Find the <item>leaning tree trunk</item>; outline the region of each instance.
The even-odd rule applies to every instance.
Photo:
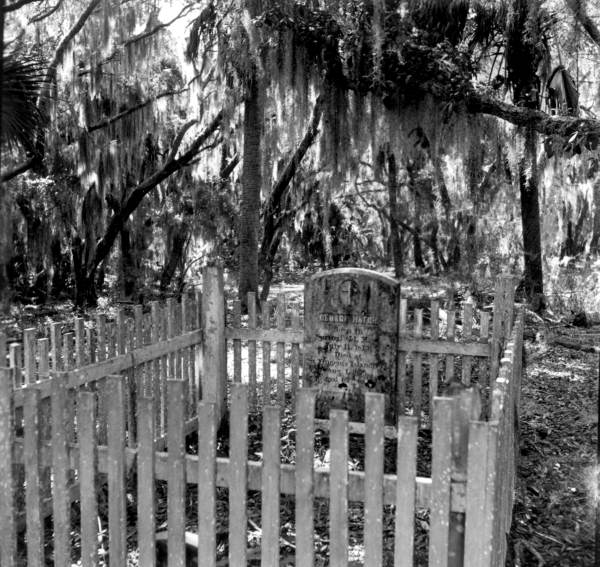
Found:
[[[519,184],[521,203],[521,211],[524,257],[524,284],[526,296],[535,312],[544,308],[543,289],[543,273],[541,239],[541,230],[539,200],[539,179],[536,160],[537,136],[531,128],[526,135],[526,153],[519,166]]]

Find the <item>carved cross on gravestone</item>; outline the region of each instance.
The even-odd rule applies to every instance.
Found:
[[[316,412],[318,417],[327,418],[330,408],[343,408],[349,411],[351,420],[360,421],[364,419],[364,393],[368,391],[386,393],[386,422],[393,424],[396,417],[396,380],[398,332],[398,310],[400,291],[399,281],[370,270],[354,268],[343,268],[320,273],[310,278],[305,286],[305,348],[304,383],[319,389]]]

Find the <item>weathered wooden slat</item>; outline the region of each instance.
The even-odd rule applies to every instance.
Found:
[[[226,363],[226,342],[224,338],[225,320],[224,303],[223,299],[224,289],[223,272],[216,267],[210,266],[203,270],[203,297],[202,314],[203,320],[202,324],[204,339],[202,343],[203,352],[202,393],[204,401],[217,403],[217,415],[219,421],[225,413],[227,372]]]
[[[40,450],[39,419],[39,393],[36,389],[25,388],[24,413],[24,451],[25,473],[25,487],[27,558],[27,565],[33,567],[41,567],[45,565],[44,554],[44,538],[42,517],[41,513],[40,474],[41,469],[39,455]]]
[[[248,395],[247,386],[243,384],[233,384],[231,389],[230,436],[229,502],[229,565],[246,565],[247,529],[247,471],[248,431]]]
[[[367,393],[365,397],[365,510],[364,532],[365,552],[365,565],[383,565],[383,486],[384,464],[384,438],[383,434],[385,398],[383,394]]]
[[[284,411],[285,405],[285,343],[282,341],[278,341],[276,345],[276,361],[277,383],[277,402],[282,412]],[[286,303],[284,294],[278,294],[276,308],[276,322],[277,330],[281,331],[285,331],[285,319]]]
[[[6,334],[2,331],[0,331],[0,367],[8,367],[8,350],[7,339]]]
[[[354,434],[365,435],[365,422],[354,422],[350,421],[348,425],[350,434]],[[330,431],[331,423],[329,419],[315,419],[314,422],[316,428],[326,431]],[[394,426],[384,426],[384,434],[385,438],[393,439],[397,439],[397,428]]]
[[[233,355],[234,359],[233,372],[233,381],[237,383],[241,382],[241,350],[242,348],[241,339],[235,338],[233,341]],[[233,303],[233,316],[232,325],[234,329],[241,329],[241,301],[235,300]]]
[[[42,338],[37,340],[38,362],[38,376],[41,380],[49,378],[49,348],[50,344],[48,338]]]
[[[24,383],[29,384],[36,382],[36,340],[35,336],[36,332],[36,328],[30,328],[23,331],[23,347],[24,363],[23,367],[24,375]]]
[[[296,392],[299,387],[300,363],[300,343],[292,343],[291,350],[291,392],[292,400],[295,399]],[[300,316],[297,308],[293,308],[291,315],[291,328],[292,332],[299,332],[301,328]]]
[[[95,396],[93,392],[81,390],[78,394],[78,412],[77,417],[78,421],[79,457],[78,476],[80,492],[81,520],[81,555],[82,567],[98,567],[97,545],[98,541],[98,526],[97,522],[98,512],[96,493],[96,453],[97,443],[95,430],[96,420],[96,411]]]
[[[197,411],[198,417],[198,451],[197,462],[195,471],[197,475],[198,491],[198,564],[208,567],[216,567],[216,555],[217,551],[216,538],[216,441],[217,425],[216,408],[215,403],[199,402]]]
[[[68,447],[69,435],[71,431],[71,426],[70,422],[72,415],[68,408],[69,398],[64,375],[52,372],[50,383],[52,390],[51,403],[52,425],[51,437],[52,457],[52,501],[53,505],[55,562],[58,565],[62,564],[66,565],[70,563],[70,530],[71,524],[69,486],[69,472],[71,468]]]
[[[268,567],[276,567],[280,566],[279,549],[280,515],[280,436],[281,424],[279,407],[274,406],[265,406],[263,410],[263,454],[261,516],[263,534],[261,544],[261,566]]]
[[[263,370],[262,374],[263,388],[263,405],[269,405],[271,398],[271,341],[264,338],[262,338],[262,364]],[[272,333],[271,327],[270,315],[272,308],[272,301],[266,301],[263,306],[262,319],[262,328],[263,332]]]
[[[455,333],[456,317],[456,313],[453,309],[447,311],[447,340],[449,344],[455,342]],[[445,362],[445,377],[444,381],[448,383],[453,381],[455,372],[454,367],[454,357],[452,353],[447,354]]]
[[[418,422],[415,417],[400,417],[398,421],[397,466],[396,498],[395,519],[394,567],[413,567],[414,539],[416,485],[415,483],[416,475]]]
[[[74,321],[75,349],[75,357],[74,362],[76,369],[86,364],[85,355],[85,332],[84,319],[80,317],[76,317]]]
[[[422,402],[422,354],[419,352],[413,352],[413,414],[419,421],[421,420]],[[414,315],[415,319],[414,336],[415,340],[421,340],[423,332],[423,309],[415,309]]]
[[[185,567],[185,539],[186,517],[185,511],[186,497],[186,481],[184,420],[185,416],[184,408],[185,404],[184,396],[185,390],[185,383],[179,379],[168,380],[168,424],[167,428],[169,461],[168,488],[168,558],[170,567]]]
[[[314,450],[314,417],[316,397],[316,391],[312,389],[299,389],[297,397],[297,407],[296,411],[297,431],[295,482],[296,546],[296,567],[313,567],[314,561],[314,542],[313,538],[314,520],[313,500],[314,492],[313,466]]]
[[[162,391],[161,384],[165,375],[165,370],[162,357],[156,357],[150,364],[152,397],[153,396],[155,403],[156,421],[155,419],[156,434],[164,435],[165,431],[165,415],[166,417],[165,401],[162,397]],[[161,336],[161,309],[158,301],[152,301],[150,304],[151,308],[150,331],[150,345],[155,346],[160,342]]]
[[[23,349],[21,343],[11,343],[9,346],[9,365],[11,369],[13,369],[12,375],[14,382],[14,387],[20,389],[23,385]],[[19,405],[15,403],[15,409]]]
[[[256,341],[254,340],[248,339],[248,362],[249,384],[249,406],[252,411],[256,408],[257,400],[257,358]],[[257,321],[256,304],[256,296],[255,292],[249,292],[247,297],[248,311],[248,330],[252,331],[256,330]]]
[[[431,420],[433,412],[433,400],[438,394],[439,372],[439,354],[431,353],[429,357],[429,416]],[[439,301],[435,300],[431,300],[431,320],[430,343],[437,341],[439,341]]]
[[[455,400],[448,398],[435,398],[432,431],[432,487],[430,517],[429,556],[429,566],[434,567],[446,567],[448,563],[449,522],[451,507],[452,433],[452,417]]]
[[[291,329],[280,330],[276,328],[266,328],[264,327],[258,329],[240,328],[225,327],[225,335],[226,339],[231,340],[237,339],[244,340],[249,340],[273,342],[283,342],[289,344],[297,343],[301,345],[304,341],[304,331]]]
[[[331,425],[330,440],[331,454],[330,501],[330,567],[347,567],[348,563],[348,459],[349,455],[348,426],[348,412],[343,410],[330,410]]]
[[[13,387],[11,370],[0,366],[0,453],[2,457],[0,461],[0,524],[2,528],[2,537],[0,537],[0,562],[2,566],[12,567],[16,566],[16,536],[14,491],[13,478],[14,426],[13,420],[12,395]],[[3,362],[5,363],[5,356]]]
[[[406,350],[401,348],[399,342],[398,347],[397,365],[398,379],[397,406],[399,415],[404,415],[406,410],[407,375]],[[399,341],[407,340],[407,298],[401,298],[400,303],[398,327],[399,337]]]
[[[154,567],[156,559],[155,538],[156,524],[155,513],[155,477],[154,454],[155,414],[154,401],[151,397],[143,396],[138,399],[138,447],[137,470],[138,528],[139,564]]]
[[[464,555],[464,567],[488,567],[492,566],[493,538],[494,491],[496,470],[496,426],[483,422],[471,422],[469,433],[468,471],[466,495],[465,547],[469,551]]]
[[[473,322],[473,305],[470,303],[465,303],[463,307],[463,341],[470,342],[474,340],[472,336]],[[467,386],[470,386],[471,381],[472,357],[468,356],[464,356],[462,359],[462,383]]]
[[[443,340],[434,340],[420,339],[422,340],[413,339],[399,338],[398,349],[400,353],[412,353],[414,352],[453,355],[465,355],[485,358],[489,356],[490,348],[488,344],[476,343],[465,343],[451,342]]]
[[[51,359],[51,369],[54,371],[59,371],[63,370],[61,357],[62,353],[62,323],[53,322],[50,326]]]
[[[125,471],[125,424],[123,408],[124,404],[124,384],[121,376],[112,376],[107,378],[108,408],[108,422],[107,433],[108,451],[107,455],[108,475],[108,527],[110,558],[111,564],[126,565],[127,548],[126,539],[127,531],[126,510]]]

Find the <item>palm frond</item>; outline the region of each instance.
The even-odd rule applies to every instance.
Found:
[[[2,111],[0,119],[1,142],[12,148],[20,146],[28,152],[33,152],[36,135],[46,124],[47,118],[42,114],[37,105],[37,99],[45,80],[45,68],[40,60],[22,53],[13,52],[3,55],[0,89],[2,100]]]

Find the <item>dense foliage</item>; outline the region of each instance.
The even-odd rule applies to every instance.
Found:
[[[83,4],[72,0],[7,2],[4,11],[2,73],[2,237],[0,241],[0,283],[4,300],[16,294],[22,299],[69,295],[80,306],[93,302],[106,286],[135,301],[154,290],[181,289],[208,262],[221,262],[240,276],[240,292],[256,291],[260,280],[264,298],[277,271],[354,264],[394,268],[395,274],[453,271],[468,278],[509,269],[524,273],[524,292],[536,309],[544,306],[544,291],[551,300],[555,276],[570,258],[593,263],[600,246],[597,96],[599,78],[592,63],[600,51],[599,17],[593,4],[572,0],[471,0],[270,1],[218,2],[211,1],[91,0]]]

